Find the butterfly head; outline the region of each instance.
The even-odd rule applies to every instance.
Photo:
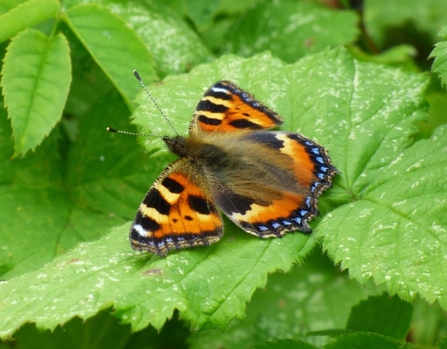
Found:
[[[185,146],[185,138],[181,136],[178,135],[174,137],[165,136],[162,138],[163,140],[167,145],[170,151],[180,157],[185,157],[187,154]]]

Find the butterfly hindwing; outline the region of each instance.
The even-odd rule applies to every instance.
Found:
[[[222,220],[208,191],[205,180],[199,171],[193,171],[192,165],[184,157],[176,161],[166,168],[150,189],[140,206],[131,228],[130,241],[133,248],[137,250],[147,250],[162,256],[170,250],[211,244],[219,240],[223,234]]]
[[[216,131],[223,132],[231,132],[245,130],[257,130],[268,129],[279,125],[283,123],[282,118],[275,112],[256,100],[254,96],[244,91],[234,84],[228,81],[220,81],[211,86],[201,99],[197,106],[190,124],[190,134],[197,134],[201,132],[212,132]]]
[[[331,186],[333,177],[337,172],[330,160],[325,149],[316,143],[296,133],[284,132],[254,132],[245,134],[239,142],[246,141],[257,144],[256,148],[263,157],[255,157],[255,162],[250,163],[250,157],[242,150],[239,158],[240,163],[232,166],[236,173],[227,172],[225,180],[214,178],[208,182],[215,184],[211,189],[215,201],[225,214],[243,229],[262,238],[277,237],[281,236],[288,232],[299,230],[305,233],[313,232],[307,222],[318,213],[318,198],[325,189]],[[247,183],[241,181],[238,175],[245,168],[251,169],[251,181]],[[249,173],[245,173],[242,177],[247,177]]]

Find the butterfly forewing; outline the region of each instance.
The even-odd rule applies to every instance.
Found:
[[[197,106],[192,120],[190,126],[190,134],[196,134],[202,132],[231,132],[245,130],[257,130],[268,129],[279,125],[283,123],[282,118],[275,112],[271,110],[259,102],[255,100],[254,96],[244,91],[229,81],[221,81],[211,86],[201,99]]]
[[[220,239],[223,233],[222,220],[211,197],[208,193],[207,186],[200,172],[193,172],[190,164],[186,159],[182,158],[170,165],[159,177],[149,191],[141,204],[131,228],[130,239],[132,247],[138,250],[146,250],[159,255],[165,255],[169,250],[202,245],[208,245]]]

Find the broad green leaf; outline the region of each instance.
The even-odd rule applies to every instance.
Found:
[[[118,17],[105,8],[94,5],[79,5],[69,9],[65,13],[64,19],[71,29],[85,46],[94,59],[103,70],[123,96],[128,104],[133,99],[141,87],[129,78],[129,74],[135,69],[137,69],[146,76],[148,82],[158,80],[153,65],[151,54],[136,33],[132,30]]]
[[[80,244],[77,248],[56,259],[42,269],[18,277],[1,285],[0,294],[2,301],[0,308],[0,337],[5,338],[13,333],[16,328],[29,321],[36,322],[37,327],[51,329],[75,316],[88,319],[101,309],[113,305],[116,315],[125,323],[131,323],[133,330],[141,330],[150,323],[159,329],[176,308],[183,318],[191,321],[193,327],[214,326],[224,326],[234,317],[241,317],[246,303],[256,288],[265,285],[268,273],[279,269],[288,270],[291,266],[291,261],[299,259],[308,252],[312,242],[302,234],[291,235],[281,240],[261,241],[263,248],[258,248],[258,241],[247,235],[233,234],[234,228],[228,230],[223,241],[210,247],[172,253],[163,260],[144,253],[138,254],[130,250],[127,239],[128,224],[94,242]]]
[[[70,74],[70,63],[68,43],[63,35],[59,34],[53,37],[48,38],[40,32],[32,29],[26,29],[12,40],[5,57],[2,73],[2,85],[8,116],[11,120],[15,145],[14,156],[25,153],[41,143],[61,117],[63,108],[66,100],[71,79]]]
[[[444,40],[437,43],[430,56],[430,58],[434,58],[432,67],[432,71],[438,73],[441,81],[445,88],[447,85],[447,26],[441,29],[438,35],[441,40]]]
[[[398,341],[404,341],[410,329],[411,318],[412,314],[412,306],[408,303],[395,296],[390,297],[387,293],[380,296],[372,296],[353,307],[347,323],[346,328],[351,330],[369,332],[385,335]]]
[[[343,268],[349,268],[351,275],[362,282],[372,277],[376,283],[385,283],[390,293],[397,293],[406,300],[412,300],[417,293],[430,302],[438,299],[443,308],[447,309],[447,300],[443,291],[447,285],[439,275],[446,267],[446,226],[447,184],[443,176],[447,154],[446,147],[445,127],[440,127],[431,139],[414,142],[413,135],[416,131],[414,123],[422,120],[427,116],[422,96],[425,86],[423,75],[407,74],[370,65],[356,64],[350,67],[340,64],[329,88],[337,91],[342,98],[333,101],[332,105],[346,110],[347,119],[334,131],[338,134],[339,146],[327,143],[335,163],[342,173],[341,178],[344,187],[349,188],[345,193],[340,192],[340,198],[349,192],[350,202],[327,215],[317,229],[320,236],[324,236],[324,245],[336,262],[341,262]],[[352,77],[343,83],[337,83],[339,76]],[[321,75],[317,67],[310,75]],[[324,103],[316,103],[318,109],[324,108]],[[347,68],[351,71],[348,75],[343,75]],[[308,90],[317,86],[306,85]],[[326,88],[320,87],[321,94]]]
[[[226,51],[246,56],[267,50],[271,51],[273,55],[282,59],[287,62],[293,62],[307,54],[320,51],[325,47],[352,43],[358,34],[357,25],[357,17],[354,12],[346,11],[337,11],[304,1],[286,0],[281,0],[273,2],[260,2],[251,9],[247,13],[241,20],[236,23],[235,28],[228,37],[228,41],[225,47]]]
[[[11,38],[23,30],[34,26],[46,20],[56,16],[60,7],[59,2],[55,0],[31,0],[19,4],[15,7],[12,8],[7,12],[0,15],[0,42],[4,41]]]
[[[370,333],[355,333],[353,334],[345,335],[338,337],[331,343],[325,346],[324,345],[324,349],[386,349],[393,349],[404,348],[398,342],[392,339],[382,335]]]
[[[369,150],[364,148],[359,155],[367,161],[351,187],[353,202],[334,211],[320,227],[328,230],[329,223],[333,228],[325,238],[325,246],[336,261],[342,261],[343,268],[349,268],[351,275],[361,281],[373,277],[376,283],[385,283],[390,293],[397,293],[406,300],[413,300],[417,293],[430,302],[437,299],[443,308],[447,308],[447,299],[442,290],[446,287],[444,279],[439,276],[446,267],[446,218],[444,214],[447,203],[446,184],[443,174],[446,169],[447,148],[445,127],[438,128],[431,139],[420,141],[410,146],[411,142],[401,131],[409,129],[417,114],[412,114],[388,133],[380,146],[370,145]],[[351,132],[352,139],[358,139],[357,132]],[[397,153],[394,159],[389,157],[393,151]],[[362,122],[361,128],[367,126]],[[388,121],[392,114],[388,113]]]
[[[317,336],[308,333],[325,330],[344,328],[349,315],[350,308],[369,294],[378,294],[381,290],[373,288],[371,284],[366,287],[355,281],[350,281],[347,274],[340,273],[330,260],[317,248],[305,261],[302,266],[295,266],[289,274],[277,273],[269,277],[267,287],[263,290],[257,290],[247,308],[246,318],[241,321],[234,320],[224,332],[217,330],[202,331],[192,334],[190,339],[191,349],[219,348],[248,349],[266,341],[286,338],[305,341],[319,346],[327,343],[327,336]]]
[[[184,0],[184,5],[186,12],[188,16],[193,22],[199,31],[200,31],[207,27],[211,22],[221,1],[222,0],[199,0],[201,1],[193,0]]]
[[[387,47],[410,42],[429,49],[430,43],[436,42],[436,36],[440,28],[446,24],[447,2],[443,0],[394,0],[392,1],[384,0],[365,1],[364,12],[364,19],[366,28],[368,33],[375,44],[381,47]]]

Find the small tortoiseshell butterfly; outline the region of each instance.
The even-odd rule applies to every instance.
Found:
[[[247,232],[262,238],[281,237],[287,233],[298,230],[307,234],[313,232],[307,222],[317,215],[318,198],[326,188],[331,186],[333,177],[337,172],[324,148],[298,133],[275,131],[264,131],[284,123],[281,117],[230,81],[220,81],[211,86],[201,99],[195,111],[189,127],[189,136],[162,137],[170,151],[180,157],[164,170],[149,190],[138,210],[130,231],[130,243],[135,250],[145,250],[163,256],[170,250],[213,244],[223,236],[223,223],[217,207],[227,215],[234,223]]]

